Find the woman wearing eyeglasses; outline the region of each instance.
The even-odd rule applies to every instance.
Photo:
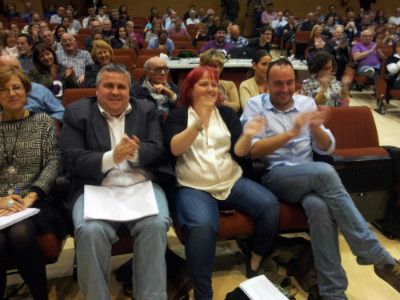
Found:
[[[273,35],[273,28],[267,25],[263,25],[260,30],[260,37],[254,39],[248,43],[247,47],[249,47],[254,48],[254,52],[259,51],[257,50],[263,49],[269,52],[270,52],[270,43],[272,39]]]
[[[16,68],[0,67],[0,104],[1,108],[0,121],[0,217],[11,215],[31,207],[41,209],[38,214],[0,230],[0,299],[3,299],[6,286],[6,262],[11,253],[21,276],[29,288],[34,300],[48,299],[44,256],[36,241],[36,234],[43,232],[55,232],[60,238],[66,235],[64,220],[52,202],[49,193],[61,168],[60,154],[56,129],[53,120],[45,113],[34,113],[24,109],[27,100],[26,96],[32,87],[29,78]]]

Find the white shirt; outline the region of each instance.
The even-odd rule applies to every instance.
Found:
[[[134,166],[138,166],[139,159],[137,150],[133,158],[128,161],[126,160],[119,164],[116,164],[113,157],[114,149],[121,141],[125,133],[125,116],[131,112],[132,108],[130,103],[124,112],[118,117],[114,117],[109,114],[98,104],[101,113],[107,122],[110,134],[111,146],[111,150],[104,153],[102,160],[102,166],[101,171],[105,173],[109,172],[102,182],[102,186],[114,186],[125,187],[148,180],[148,177],[145,171],[138,168],[134,168]]]
[[[181,155],[177,157],[176,167],[175,168],[177,180],[180,185],[204,191],[209,193],[215,198],[219,200],[224,200],[228,197],[233,186],[242,174],[242,168],[235,162],[230,153],[231,145],[231,135],[217,108],[213,108],[211,115],[207,134],[205,129],[201,130],[193,143],[189,149]],[[192,107],[188,108],[188,126],[200,119]]]
[[[388,23],[399,25],[400,25],[400,15],[399,17],[395,16],[391,16],[388,20]]]

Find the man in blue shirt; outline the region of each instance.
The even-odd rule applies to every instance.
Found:
[[[169,57],[171,57],[174,49],[175,49],[174,44],[172,40],[168,38],[168,34],[166,30],[161,30],[158,34],[158,38],[151,39],[148,45],[148,49],[164,49],[166,50]]]
[[[59,100],[55,98],[51,91],[42,85],[34,82],[31,82],[32,87],[31,91],[27,95],[27,102],[24,108],[32,112],[43,112],[48,114],[52,117],[60,121],[63,119],[64,110],[63,106]],[[21,66],[17,59],[11,56],[0,56],[0,66],[16,67],[22,71]]]
[[[265,119],[268,125],[252,137],[246,137],[248,141],[250,157],[254,159],[261,158],[265,163],[267,172],[262,179],[263,184],[283,201],[302,204],[307,216],[310,230],[313,253],[318,274],[318,286],[321,299],[347,299],[345,292],[348,284],[345,272],[341,266],[337,232],[339,228],[350,247],[359,264],[366,265],[373,264],[377,275],[389,283],[400,293],[400,267],[397,261],[393,258],[369,229],[365,221],[342,184],[339,176],[331,165],[321,162],[313,162],[312,151],[322,154],[331,154],[336,144],[333,135],[322,125],[326,117],[326,109],[318,109],[313,99],[301,95],[293,96],[295,88],[295,74],[291,63],[285,59],[280,59],[268,65],[267,76],[269,94],[263,94],[250,99],[247,103],[241,119],[243,124],[259,115]]]

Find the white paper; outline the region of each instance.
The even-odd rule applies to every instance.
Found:
[[[142,183],[138,183],[128,187],[110,187],[85,185],[84,190],[84,220],[101,220],[120,221],[120,222],[136,220],[147,216],[159,214],[159,213],[151,180]]]
[[[265,275],[259,275],[261,276],[254,277],[243,282],[239,285],[243,292],[252,300],[288,300],[288,298],[281,293],[271,282]]]
[[[24,210],[13,214],[8,216],[4,216],[0,217],[0,229],[3,229],[8,227],[16,223],[32,216],[38,213],[39,213],[40,209],[36,208],[28,208]]]

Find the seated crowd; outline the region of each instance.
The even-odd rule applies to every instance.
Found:
[[[341,265],[337,236],[339,228],[360,264],[373,265],[376,274],[400,292],[400,265],[379,242],[354,204],[333,167],[326,163],[313,161],[312,152],[327,156],[335,150],[335,137],[323,124],[328,116],[326,106],[349,106],[349,88],[355,75],[344,67],[351,62],[356,75],[374,79],[383,70],[387,75],[388,89],[400,89],[400,8],[388,19],[384,13],[359,10],[357,17],[352,9],[348,9],[345,16],[340,16],[332,4],[324,17],[319,7],[302,21],[289,11],[275,12],[272,2],[262,6],[254,2],[256,31],[252,39],[244,38],[237,23],[239,1],[231,1],[224,9],[230,20],[222,22],[213,10],[197,9],[192,4],[182,17],[171,7],[162,17],[154,6],[143,24],[130,15],[125,5],[113,10],[106,5],[88,8],[86,16],[80,16],[71,3],[67,7],[50,5],[43,18],[26,2],[26,12],[19,14],[10,2],[0,24],[0,119],[1,123],[0,166],[0,217],[10,215],[31,207],[41,208],[40,214],[0,230],[0,300],[4,297],[6,286],[6,260],[11,252],[15,253],[16,265],[36,300],[48,299],[44,259],[35,237],[37,233],[52,232],[61,238],[66,237],[68,224],[51,192],[56,176],[64,169],[71,177],[71,191],[65,204],[68,216],[73,223],[79,286],[86,299],[109,299],[111,246],[118,240],[117,230],[124,223],[134,241],[132,286],[134,299],[167,299],[165,250],[167,246],[167,233],[173,221],[168,210],[184,230],[188,275],[196,300],[213,299],[212,278],[218,229],[219,210],[238,210],[255,220],[255,234],[249,241],[249,252],[246,263],[246,277],[257,276],[264,255],[268,254],[278,230],[279,201],[302,204],[308,218],[313,253],[317,271],[319,299],[346,299],[347,277]],[[86,219],[84,213],[86,185],[125,189],[145,182],[152,183],[147,187],[158,209],[158,214],[122,222]],[[137,57],[147,49],[159,49],[171,59],[176,47],[185,53],[185,48],[198,50],[200,66],[192,70],[181,85],[174,84],[165,58],[152,55],[144,62],[142,77],[137,81],[132,79],[133,66],[118,62],[117,49],[132,49]],[[222,79],[226,57],[252,58],[247,80],[242,81],[238,90],[235,82]],[[304,80],[297,92],[295,72],[288,58],[272,61],[271,44],[280,41],[285,55],[307,60],[310,77]],[[96,88],[92,96],[63,107],[65,89]],[[260,159],[264,164],[264,173],[259,183],[244,177],[250,159]],[[297,31],[309,31],[308,42],[301,44],[296,42]],[[50,117],[61,123],[60,138]],[[26,20],[26,27],[12,21],[20,16]],[[391,51],[389,56],[383,51],[384,45]]]

